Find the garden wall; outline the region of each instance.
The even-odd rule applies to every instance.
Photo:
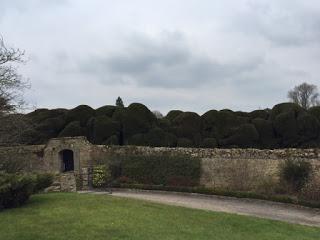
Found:
[[[17,160],[29,171],[44,171],[58,173],[62,171],[61,164],[62,164],[61,151],[68,148],[74,152],[74,171],[81,174],[86,169],[100,162],[106,162],[118,156],[145,155],[154,155],[163,153],[176,154],[187,154],[201,159],[201,178],[200,183],[207,187],[227,187],[245,190],[260,184],[265,178],[270,180],[278,178],[278,172],[282,163],[287,159],[299,160],[303,159],[308,161],[312,164],[315,177],[320,179],[320,149],[294,149],[272,150],[242,149],[211,149],[189,148],[171,148],[124,146],[116,146],[94,145],[90,144],[84,137],[77,137],[73,138],[60,138],[50,140],[47,145],[25,146],[10,147],[0,148],[0,163],[6,159]]]

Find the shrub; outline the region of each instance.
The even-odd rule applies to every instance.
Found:
[[[187,147],[185,148],[189,147],[193,147],[193,143],[192,140],[191,140],[187,138],[179,138],[177,141],[177,147]]]
[[[217,140],[214,138],[205,138],[202,142],[201,147],[206,148],[214,148],[218,146]]]
[[[70,122],[79,121],[81,126],[86,126],[87,121],[92,117],[95,115],[95,110],[90,107],[86,105],[80,105],[75,108],[70,110],[66,113],[66,118],[67,122]]]
[[[30,196],[34,191],[34,186],[35,184],[33,176],[14,174],[10,174],[0,173],[0,209],[17,207],[23,204],[28,200]]]
[[[286,160],[282,167],[280,171],[280,177],[289,188],[289,190],[296,192],[299,192],[308,182],[310,178],[312,171],[312,167],[310,163],[306,161],[302,160],[296,161],[290,160]]]
[[[260,147],[265,148],[272,148],[277,147],[277,143],[278,141],[275,135],[275,134],[272,123],[271,121],[262,119],[263,118],[256,118],[252,120],[252,123],[255,127],[256,128],[259,135],[259,137]]]
[[[276,116],[274,122],[273,122],[275,130],[278,136],[281,137],[282,141],[282,147],[295,146],[297,145],[299,137],[298,134],[298,129],[295,112],[293,111],[289,111],[281,113],[280,114]]]
[[[183,113],[183,111],[177,110],[172,110],[164,117],[167,119],[171,122],[173,122],[174,119],[182,113]]]
[[[303,113],[298,116],[297,121],[298,129],[298,133],[300,138],[300,142],[304,142],[315,139],[319,136],[320,126],[320,124],[317,118],[310,114],[304,113]]]
[[[36,193],[40,192],[49,187],[52,185],[54,179],[53,175],[48,173],[43,173],[45,174],[36,174],[35,177],[35,183],[33,192]]]
[[[86,132],[84,128],[82,128],[79,121],[75,121],[70,123],[60,132],[59,137],[70,137],[81,136],[85,136],[86,134]]]
[[[260,118],[266,120],[267,120],[269,116],[269,112],[265,110],[256,110],[249,113],[250,120],[251,119]]]
[[[294,115],[298,115],[298,113],[306,111],[304,109],[297,104],[293,103],[281,103],[276,105],[272,108],[272,109],[270,113],[270,118],[272,121],[280,114],[288,112],[294,112]]]
[[[171,155],[168,153],[163,153],[158,155],[135,155],[122,159],[121,168],[121,176],[125,176],[137,183],[163,185],[178,184],[180,181],[180,184],[186,184],[189,186],[195,186],[199,184],[200,172],[200,159],[192,157],[185,155]]]
[[[107,139],[107,140],[103,142],[103,144],[108,145],[119,145],[119,139],[117,135],[113,135],[111,136]]]
[[[107,140],[110,137],[114,135],[119,135],[120,129],[120,124],[117,122],[106,116],[98,116],[90,119],[87,124],[87,127],[89,139],[92,143],[96,144],[100,144]]]
[[[156,147],[173,147],[176,145],[177,141],[176,137],[172,134],[168,133],[164,131],[160,128],[152,128],[146,135],[145,133],[144,139],[145,145]]]
[[[251,147],[256,146],[256,144],[259,138],[259,134],[253,124],[243,124],[237,129],[233,135],[219,142],[223,145],[230,146],[247,147]]]
[[[111,178],[111,173],[109,168],[105,165],[100,165],[93,168],[93,187],[98,188],[108,187],[107,186]]]
[[[101,107],[95,110],[95,115],[98,116],[106,116],[111,118],[113,114],[117,108],[116,106],[108,105]]]
[[[316,118],[317,118],[320,123],[320,106],[314,106],[316,107],[311,107],[308,111],[308,113],[312,115]]]
[[[201,116],[203,126],[202,128],[203,136],[206,137],[213,137],[217,139],[218,140],[229,137],[230,136],[238,129],[241,124],[244,124],[248,122],[248,118],[244,117],[238,116],[230,110],[222,110],[220,111],[212,110],[205,113],[205,114]]]

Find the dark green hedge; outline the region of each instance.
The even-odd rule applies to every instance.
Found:
[[[25,115],[25,120],[30,127],[23,131],[17,143],[22,144],[42,144],[54,137],[77,136],[83,135],[88,137],[89,141],[96,144],[137,145],[167,147],[216,147],[220,148],[241,147],[250,147],[266,149],[295,147],[310,148],[320,147],[320,107],[312,107],[308,111],[293,103],[283,103],[276,105],[271,109],[257,110],[250,112],[233,111],[226,109],[218,111],[213,109],[200,116],[196,113],[177,110],[170,111],[164,118],[158,120],[145,105],[138,103],[132,103],[128,107],[104,106],[95,110],[88,106],[82,105],[70,110],[62,109],[39,109]]]
[[[122,169],[112,170],[122,174],[117,176],[117,178],[128,179],[129,182],[155,185],[174,186],[196,186],[199,184],[200,176],[200,159],[191,157],[186,155],[172,155],[165,153],[157,155],[132,155],[121,159],[121,163],[111,165]]]

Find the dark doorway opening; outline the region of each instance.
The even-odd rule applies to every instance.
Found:
[[[64,150],[60,152],[60,154],[62,162],[62,172],[65,172],[74,171],[74,155],[72,150]]]

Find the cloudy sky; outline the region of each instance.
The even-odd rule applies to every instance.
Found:
[[[214,0],[112,0],[0,0],[0,32],[7,44],[25,50],[28,62],[18,70],[31,81],[32,87],[26,97],[33,106],[50,108],[63,107],[70,108],[83,103],[95,107],[114,103],[117,96],[121,96],[126,104],[133,102],[142,102],[152,110],[159,110],[164,113],[171,109],[181,109],[202,113],[210,109],[230,109],[248,111],[255,109],[270,107],[277,103],[286,101],[286,93],[292,87],[305,81],[320,86],[320,0],[226,0],[222,1]]]

